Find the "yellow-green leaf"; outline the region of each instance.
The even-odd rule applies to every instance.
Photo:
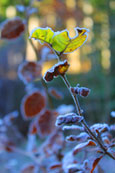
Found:
[[[87,32],[89,30],[85,29],[82,29],[76,28],[77,32],[78,32],[78,36],[74,37],[76,38],[70,39],[70,42],[64,51],[64,53],[68,53],[72,52],[80,47],[84,44],[87,39],[87,35],[88,37]]]
[[[36,28],[31,32],[30,37],[31,38],[37,39],[38,40],[42,43],[47,42],[45,43],[52,44],[52,38],[54,34],[54,33],[51,28],[46,27],[48,28],[42,28],[38,27]]]
[[[63,31],[58,34],[54,35],[52,43],[53,50],[54,49],[59,52],[68,53],[70,53],[82,46],[87,39],[88,34],[87,36],[87,34],[88,30],[86,29],[79,28],[75,28],[78,34],[74,38],[70,38],[67,30]]]
[[[65,30],[61,32],[56,32],[53,38],[52,45],[53,49],[57,51],[58,52],[62,52],[69,43],[70,42],[70,38],[69,38],[67,30]]]
[[[82,46],[85,42],[87,40],[88,34],[87,35],[88,30],[84,28],[75,28],[76,30],[76,36],[74,38],[70,38],[69,35],[68,31],[66,30],[61,31],[59,32],[55,32],[50,28],[41,28],[39,27],[32,31],[32,32],[30,36],[30,38],[33,38],[38,40],[42,43],[46,42],[46,43],[50,44],[55,51],[60,53],[64,52],[62,53],[70,53]]]

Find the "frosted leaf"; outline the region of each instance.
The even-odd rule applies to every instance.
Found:
[[[86,147],[89,146],[96,146],[96,143],[94,141],[90,140],[86,141],[88,142],[81,143],[76,146],[73,150],[73,154],[75,155],[76,154]]]
[[[62,130],[78,130],[83,131],[85,129],[82,127],[77,125],[65,126],[67,125],[63,126]]]
[[[88,134],[85,132],[80,133],[79,135],[75,136],[76,135],[71,135],[66,137],[66,140],[72,142],[72,141],[83,142],[90,138]]]
[[[104,124],[98,123],[93,125],[89,128],[94,132],[99,131],[97,132],[102,133],[110,130],[110,129],[108,125],[109,124],[102,123]]]
[[[77,123],[82,121],[83,119],[83,117],[81,116],[79,116],[74,113],[70,113],[63,115],[59,115],[57,118],[56,122],[56,126],[59,126],[63,124],[67,124],[76,123],[77,121]]]

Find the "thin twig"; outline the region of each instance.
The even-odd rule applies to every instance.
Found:
[[[90,136],[100,147],[102,149],[106,155],[110,156],[111,158],[115,160],[115,157],[110,153],[109,153],[105,147],[101,142],[96,136],[90,129],[88,125],[85,120],[84,118],[81,122],[82,126],[86,129],[87,132]],[[68,80],[67,79],[66,75],[63,75],[61,76],[70,93],[72,97],[76,107],[77,112],[79,116],[84,116],[82,114],[82,110],[81,110],[79,102],[77,96],[74,94],[73,93],[71,90],[71,86]],[[60,58],[58,54],[56,52],[56,56],[57,54],[59,61],[60,59]]]

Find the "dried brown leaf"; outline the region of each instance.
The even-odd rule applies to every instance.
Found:
[[[23,115],[26,120],[27,118],[27,120],[36,116],[42,111],[44,110],[46,103],[46,101],[44,95],[39,90],[35,89],[33,91],[26,95],[24,97],[22,100],[21,105],[21,109],[22,115]]]
[[[94,170],[101,159],[102,159],[103,155],[99,157],[94,160],[92,168],[90,173],[93,173]]]
[[[40,117],[38,117],[38,119],[36,123],[37,125],[38,131],[38,135],[39,133],[40,137],[44,137],[48,135],[53,132],[56,127],[55,126],[56,116],[57,118],[58,114],[56,111],[48,110],[46,110],[45,112],[40,115]]]
[[[77,136],[73,135],[67,136],[66,139],[67,141],[71,141],[71,142],[75,141],[79,142],[83,142],[89,138],[90,138],[88,134],[85,132],[83,132],[78,135]]]
[[[1,38],[4,39],[13,39],[19,37],[24,30],[25,30],[25,26],[23,21],[18,17],[16,17],[16,18],[5,21],[5,22],[2,27],[1,32]]]
[[[51,170],[58,169],[62,167],[62,163],[52,163],[54,164],[50,165],[49,169]]]
[[[76,154],[86,147],[91,146],[96,146],[96,143],[94,141],[90,140],[86,141],[88,142],[81,143],[76,146],[73,150],[73,154],[75,155]]]
[[[18,75],[21,80],[26,84],[30,83],[28,82],[33,82],[34,80],[42,78],[41,77],[41,75],[42,67],[40,63],[32,61],[28,62],[27,61],[23,62],[23,63],[19,65],[18,71]]]
[[[68,64],[67,60],[63,60],[65,61],[62,61],[56,64],[44,74],[44,80],[47,82],[51,81],[52,80],[54,79],[52,78],[59,76],[60,75],[64,75],[68,69],[69,68],[69,64]]]

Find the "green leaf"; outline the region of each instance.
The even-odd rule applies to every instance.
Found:
[[[53,39],[52,44],[53,49],[57,51],[58,52],[62,52],[69,43],[70,41],[67,30],[65,30],[61,32],[56,32],[53,38],[51,39]]]
[[[34,38],[38,40],[42,43],[46,42],[46,43],[50,44],[55,51],[61,53],[70,53],[82,46],[85,42],[87,40],[88,34],[87,35],[88,30],[84,28],[77,28],[79,27],[75,28],[76,32],[76,36],[74,38],[70,38],[69,35],[68,31],[66,30],[65,30],[58,32],[51,31],[53,30],[50,28],[37,28],[33,31],[32,32],[30,36],[30,38]]]
[[[31,38],[37,39],[38,40],[42,43],[47,42],[45,43],[52,44],[52,38],[54,34],[54,33],[51,28],[46,27],[48,28],[42,28],[38,27],[36,28],[31,32],[30,37]]]
[[[78,33],[78,35],[76,37],[72,38],[70,38],[70,41],[68,45],[64,51],[64,53],[68,53],[72,52],[82,46],[85,42],[87,40],[88,34],[87,35],[88,30],[86,29],[82,29],[76,28],[76,29]]]
[[[52,43],[52,46],[57,52],[70,53],[77,49],[83,45],[87,39],[88,34],[87,36],[87,34],[88,30],[86,29],[79,28],[75,28],[77,33],[75,37],[74,38],[70,38],[67,30],[65,30],[61,32],[58,34],[54,35]]]

